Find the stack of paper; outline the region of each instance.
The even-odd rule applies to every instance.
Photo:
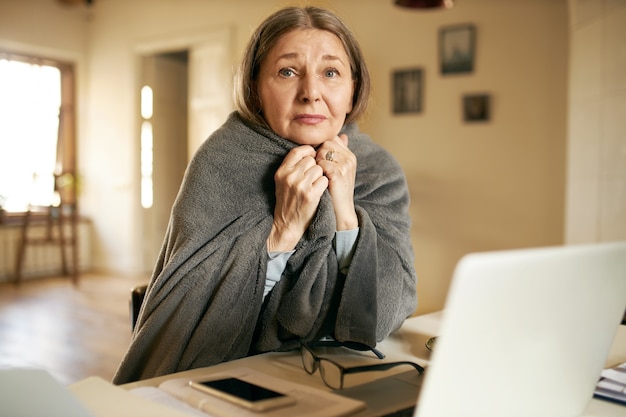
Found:
[[[602,371],[600,380],[597,384],[594,395],[597,397],[611,400],[626,404],[626,362],[615,367]]]
[[[91,411],[93,417],[135,417],[139,416],[162,417],[182,417],[207,416],[202,413],[170,396],[160,395],[156,398],[135,395],[121,387],[115,386],[98,377],[91,377],[70,385],[69,391],[86,407]],[[166,394],[155,387],[143,387],[147,391],[152,389],[162,394]],[[47,416],[50,414],[36,414],[40,416]]]

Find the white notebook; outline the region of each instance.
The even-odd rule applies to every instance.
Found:
[[[247,368],[237,368],[217,373],[207,373],[206,379],[216,379],[222,377],[235,377],[272,390],[294,397],[296,400],[295,404],[260,413],[248,410],[212,395],[205,394],[189,386],[190,378],[183,377],[167,380],[159,385],[160,389],[214,417],[257,417],[261,415],[265,417],[335,417],[351,415],[366,406],[363,402],[338,395],[331,392],[281,379]],[[203,377],[195,377],[194,380],[201,380]]]

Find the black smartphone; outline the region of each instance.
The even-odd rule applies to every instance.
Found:
[[[228,377],[222,379],[210,380],[190,381],[189,385],[193,388],[202,392],[212,395],[257,412],[261,412],[290,405],[295,404],[296,400],[295,398],[249,382],[233,377]]]

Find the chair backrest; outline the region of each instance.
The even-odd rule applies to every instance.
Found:
[[[130,303],[129,303],[131,326],[131,330],[134,330],[139,313],[145,294],[148,285],[143,285],[139,285],[132,288],[131,291]]]

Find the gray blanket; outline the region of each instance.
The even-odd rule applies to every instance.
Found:
[[[298,348],[300,340],[313,340],[328,335],[342,341],[357,341],[372,346],[398,328],[416,307],[416,279],[413,264],[414,259],[409,232],[410,222],[408,215],[409,196],[403,172],[395,160],[353,124],[345,127],[350,149],[357,157],[355,200],[360,229],[353,260],[346,276],[339,272],[333,245],[335,218],[329,194],[325,192],[313,222],[297,246],[280,280],[264,301],[263,297],[267,260],[266,240],[273,222],[274,192],[274,173],[289,150],[297,145],[263,128],[249,125],[234,112],[224,125],[202,145],[190,163],[174,205],[162,249],[147,291],[130,347],[114,378],[114,383],[119,384],[214,364],[262,352]]]

